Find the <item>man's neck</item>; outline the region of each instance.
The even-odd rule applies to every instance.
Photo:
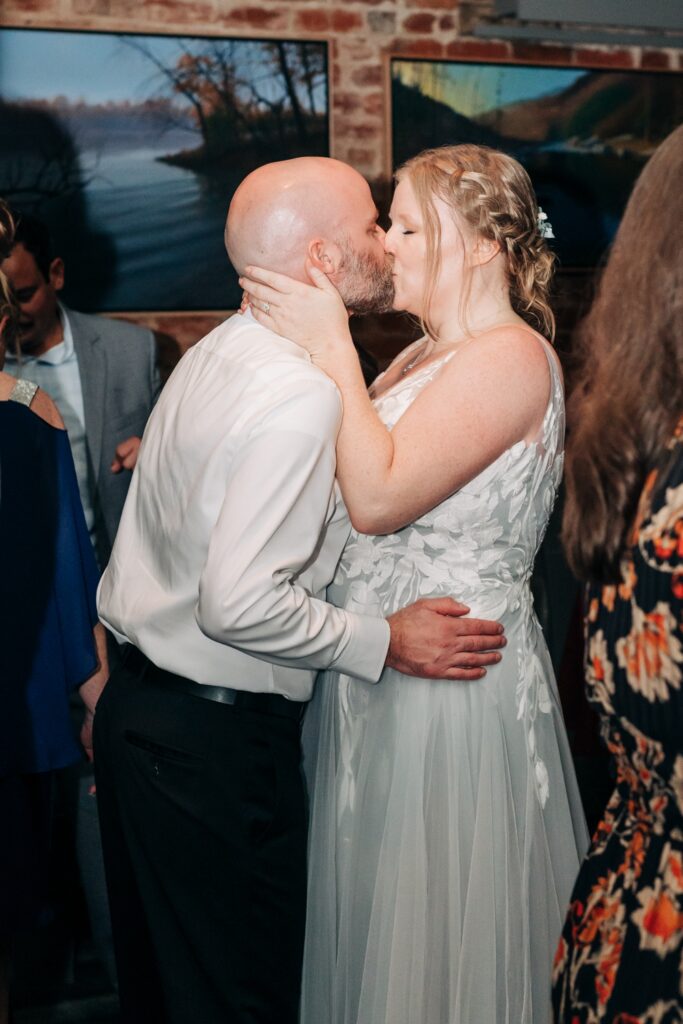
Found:
[[[64,328],[61,314],[58,313],[46,336],[40,344],[29,351],[24,352],[26,356],[34,357],[38,358],[51,349],[62,343],[64,339]]]

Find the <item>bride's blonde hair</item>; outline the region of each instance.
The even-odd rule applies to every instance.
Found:
[[[450,207],[458,218],[479,236],[497,243],[505,257],[511,304],[515,312],[551,341],[555,333],[555,318],[547,299],[555,260],[539,228],[539,209],[529,176],[519,162],[502,152],[478,145],[464,144],[426,150],[403,164],[396,174],[396,181],[409,178],[424,220],[428,256],[425,293],[423,297],[423,328],[432,338],[436,336],[429,312],[440,267],[441,228],[433,197],[438,197]],[[461,319],[466,325],[468,301],[471,291],[472,271],[466,278],[461,300]]]

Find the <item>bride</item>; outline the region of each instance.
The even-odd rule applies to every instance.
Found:
[[[304,742],[311,809],[308,912],[301,1015],[302,1024],[548,1024],[551,960],[587,837],[548,652],[532,603],[529,580],[559,485],[563,456],[564,412],[561,370],[550,343],[555,323],[546,298],[553,260],[528,175],[513,158],[483,147],[464,145],[426,151],[400,168],[384,247],[394,263],[395,307],[420,317],[425,336],[404,351],[366,393],[342,301],[321,267],[310,266],[311,286],[251,267],[242,281],[258,321],[304,346],[341,389],[345,413],[338,443],[338,478],[354,530],[339,565],[330,600],[355,611],[384,615],[417,598],[456,594],[477,615],[502,621],[509,644],[501,662],[463,683],[412,679],[388,669],[375,687],[333,672],[321,677],[304,725]]]

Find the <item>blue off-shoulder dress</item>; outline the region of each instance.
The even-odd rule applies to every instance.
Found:
[[[81,504],[67,433],[51,426],[27,408],[36,388],[21,392],[14,400],[0,402],[0,534],[3,543],[0,564],[0,835],[0,934],[9,934],[39,917],[49,835],[50,772],[77,761],[82,755],[69,718],[69,694],[89,677],[98,665],[92,630],[97,621],[95,595],[99,575]]]

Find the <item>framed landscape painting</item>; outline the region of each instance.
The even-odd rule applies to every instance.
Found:
[[[474,142],[501,149],[516,157],[530,173],[540,204],[553,224],[555,239],[551,242],[563,268],[591,268],[598,264],[613,237],[631,189],[646,160],[665,137],[683,121],[683,75],[672,73],[604,71],[575,68],[394,59],[391,63],[393,155],[394,168],[425,147]]]
[[[329,154],[327,48],[323,42],[139,35],[4,28],[0,30],[0,193],[16,210],[32,213],[49,222],[67,266],[65,297],[76,309],[114,311],[235,309],[241,294],[223,246],[223,229],[230,198],[243,175],[264,162],[309,154]]]

